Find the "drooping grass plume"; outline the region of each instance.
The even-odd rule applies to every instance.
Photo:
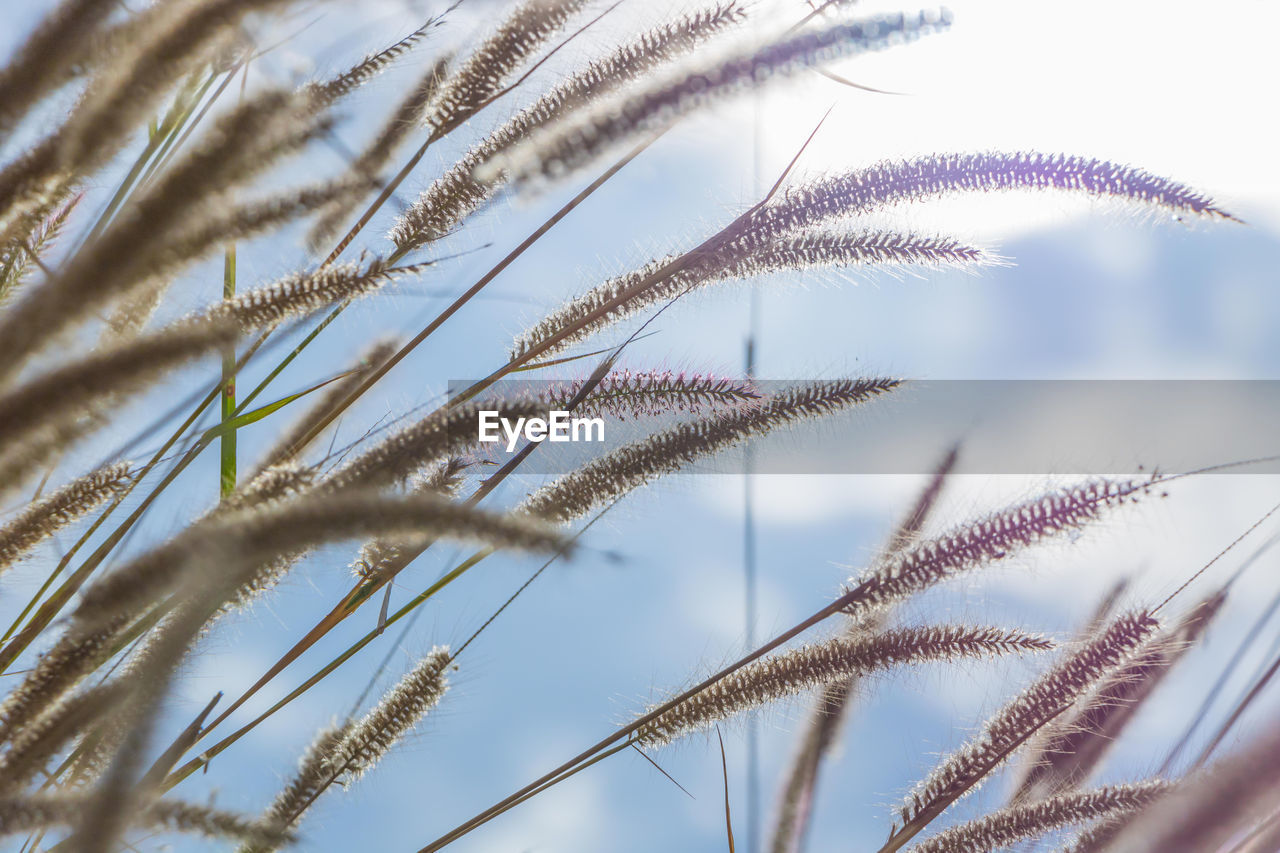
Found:
[[[368,181],[349,175],[313,186],[278,192],[265,199],[224,205],[222,210],[207,211],[192,227],[178,230],[165,245],[158,248],[148,275],[154,277],[185,267],[230,243],[248,239],[266,233],[290,222],[322,210],[336,201],[353,195],[368,186]]]
[[[1179,214],[1236,220],[1210,198],[1185,185],[1130,166],[1078,156],[1024,151],[936,154],[910,160],[883,161],[872,166],[793,187],[752,215],[752,230],[758,233],[779,234],[808,228],[831,220],[870,213],[888,206],[920,202],[948,195],[1023,190],[1057,190],[1131,202]]]
[[[65,81],[68,67],[80,57],[92,43],[100,27],[117,5],[110,0],[64,0],[57,8],[43,18],[13,58],[0,68],[0,131],[7,132],[28,110]]]
[[[244,331],[270,329],[288,319],[302,317],[336,302],[352,300],[368,294],[398,278],[415,274],[431,265],[392,266],[382,259],[376,257],[367,262],[355,261],[327,266],[313,271],[295,273],[267,286],[246,292],[221,302],[203,314],[202,321],[231,322]]]
[[[0,232],[7,241],[13,214],[20,214],[48,201],[94,171],[106,165],[127,142],[131,132],[150,118],[156,107],[175,82],[237,39],[239,25],[246,14],[281,6],[288,0],[213,0],[203,3],[164,3],[142,11],[123,27],[124,41],[105,36],[106,41],[116,41],[114,51],[91,50],[84,53],[109,60],[98,64],[77,106],[58,129],[34,145],[28,152],[0,173],[0,208],[6,212],[0,219]]]
[[[607,415],[622,420],[676,413],[699,415],[718,410],[753,404],[761,396],[749,382],[699,374],[678,373],[667,370],[634,371],[625,370],[611,372],[591,388],[573,410],[579,416]],[[578,397],[585,386],[585,380],[552,387],[546,394],[553,408],[563,408]]]
[[[288,840],[288,835],[282,839],[279,832],[243,816],[206,806],[175,800],[158,800],[127,816],[130,825],[155,831],[185,833],[220,840],[245,841],[276,845]],[[90,801],[85,795],[38,794],[28,796],[0,799],[0,834],[7,835],[65,826],[75,823]]]
[[[205,323],[198,327],[178,327],[126,342],[36,377],[0,396],[0,467],[5,487],[18,486],[31,471],[82,433],[76,426],[84,422],[90,429],[96,422],[93,415],[101,412],[104,405],[119,402],[123,396],[137,392],[174,369],[235,340],[236,332],[225,323]]]
[[[559,522],[569,522],[665,474],[674,473],[697,460],[775,429],[857,405],[894,389],[901,381],[894,379],[845,379],[801,384],[763,399],[748,409],[733,410],[685,423],[619,448],[596,459],[542,487],[521,504],[520,509],[536,517]]]
[[[110,619],[140,611],[147,603],[178,589],[186,579],[182,568],[196,555],[221,554],[225,564],[220,582],[234,588],[251,582],[259,566],[275,557],[332,542],[367,536],[397,537],[421,534],[520,550],[556,551],[568,546],[561,537],[529,519],[483,511],[425,494],[402,498],[389,498],[361,491],[317,495],[267,506],[215,514],[91,585],[74,614],[77,624],[94,627]]]
[[[70,630],[57,639],[51,649],[44,653],[34,666],[0,703],[0,745],[14,738],[22,727],[40,716],[98,666],[112,656],[115,641],[131,623],[128,618],[113,618],[109,623],[91,631]]]
[[[891,837],[895,851],[957,799],[980,785],[1040,728],[1060,714],[1088,690],[1112,673],[1158,630],[1160,624],[1149,613],[1138,611],[1118,617],[1096,638],[1072,652],[989,719],[978,735],[942,761],[910,794],[899,811],[901,825]]]
[[[516,340],[511,350],[513,358],[542,347],[556,336],[570,329],[570,333],[542,352],[550,355],[589,337],[607,327],[651,307],[679,297],[701,287],[728,280],[748,278],[781,272],[798,272],[814,269],[858,267],[893,270],[909,267],[932,268],[942,266],[966,268],[991,262],[996,259],[979,249],[949,238],[877,231],[844,234],[807,233],[759,243],[740,240],[720,251],[693,259],[689,265],[640,289],[636,289],[675,259],[668,257],[607,281],[572,300],[542,320]]]
[[[21,729],[0,760],[0,796],[16,796],[43,770],[47,762],[71,740],[88,732],[96,726],[106,725],[110,721],[121,697],[121,690],[116,682],[91,688],[57,702],[47,711]],[[87,739],[81,739],[82,749],[88,749]]]
[[[1065,846],[1061,849],[1060,853],[1103,853],[1111,842],[1121,833],[1137,812],[1127,812],[1098,821],[1080,832]]]
[[[1057,829],[1140,810],[1158,800],[1171,787],[1167,782],[1156,780],[1138,783],[1108,786],[1086,792],[1061,794],[1031,804],[1008,807],[944,831],[910,848],[913,853],[986,853],[1011,847],[1019,842],[1037,839]]]
[[[520,180],[540,175],[552,179],[582,166],[609,148],[671,124],[678,118],[773,79],[786,76],[839,59],[886,48],[950,26],[949,12],[882,16],[859,21],[834,23],[802,31],[724,58],[716,58],[635,92],[605,101],[595,109],[580,112],[533,135],[530,141],[511,150],[510,154],[480,168],[477,176],[486,181],[505,170]]]
[[[1141,481],[1092,480],[1078,485],[1064,487],[957,528],[942,536],[922,541],[902,553],[850,580],[842,595],[850,616],[861,617],[966,571],[1006,558],[1022,549],[1046,538],[1079,529],[1098,518],[1105,509],[1134,501],[1144,493],[1145,483]]]
[[[0,249],[0,308],[14,294],[19,286],[35,267],[42,265],[41,257],[60,236],[71,214],[83,196],[79,194],[56,206],[44,217],[38,219],[30,233],[20,236]]]
[[[118,493],[130,480],[130,466],[126,463],[116,463],[95,470],[74,480],[26,508],[15,518],[0,528],[0,575],[38,544],[87,514]]]
[[[530,104],[479,143],[431,185],[397,221],[390,237],[401,251],[407,251],[444,236],[493,197],[501,185],[501,176],[479,181],[474,172],[496,156],[525,140],[532,132],[585,105],[591,99],[645,76],[666,62],[689,51],[745,18],[744,10],[736,0],[693,12],[650,30],[606,56],[591,62]]]
[[[172,166],[97,238],[77,252],[56,276],[11,306],[0,318],[0,379],[15,373],[32,353],[53,343],[61,333],[108,302],[128,295],[166,267],[163,263],[169,238],[198,230],[201,218],[208,214],[210,201],[257,175],[288,154],[298,151],[324,126],[325,117],[314,110],[311,103],[294,92],[270,90],[248,99],[221,119],[204,141]]]
[[[443,83],[429,110],[425,121],[435,134],[446,132],[479,109],[505,86],[513,74],[551,38],[560,31],[570,18],[586,5],[586,0],[523,0]]]
[[[1168,630],[1149,639],[1129,660],[1070,711],[1048,726],[1036,745],[1035,755],[1028,759],[1026,774],[1015,791],[1014,802],[1026,802],[1076,787],[1084,783],[1123,733],[1142,705],[1149,699],[1172,669],[1194,645],[1226,600],[1225,593],[1218,593],[1199,604]]]
[[[273,502],[296,497],[308,491],[314,483],[316,475],[312,468],[293,462],[287,461],[262,469],[243,481],[234,492],[227,495],[211,510],[212,514],[247,509]]]
[[[860,638],[838,637],[819,644],[803,646],[754,662],[688,698],[642,727],[633,737],[638,744],[653,747],[661,746],[732,716],[848,677],[911,664],[1047,650],[1053,645],[1043,637],[990,627],[940,626],[900,629]]]

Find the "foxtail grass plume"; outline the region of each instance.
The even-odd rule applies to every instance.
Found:
[[[54,205],[44,217],[34,217],[30,232],[0,246],[0,308],[12,296],[34,268],[41,264],[41,256],[58,240],[71,214],[83,196],[79,194],[62,203]]]
[[[198,230],[199,220],[208,213],[209,201],[254,177],[285,156],[300,149],[325,127],[325,116],[314,111],[311,104],[296,93],[274,90],[259,94],[229,112],[202,141],[170,167],[95,239],[78,251],[57,275],[16,303],[0,317],[0,380],[14,374],[33,353],[50,345],[60,334],[108,303],[138,289],[162,269],[169,237]]]
[[[423,115],[445,78],[451,55],[447,55],[436,61],[433,67],[399,103],[380,129],[351,165],[348,172],[354,182],[363,185],[359,191],[353,191],[335,200],[324,209],[307,236],[308,247],[314,252],[323,252],[326,243],[335,240],[345,222],[356,209],[368,191],[383,185],[383,173],[405,141],[420,125]]]
[[[516,70],[545,45],[548,40],[561,30],[571,17],[586,5],[586,0],[523,0],[452,74],[443,83],[427,114],[426,122],[436,136],[445,133],[473,114],[502,90]]]
[[[444,236],[493,197],[502,183],[500,175],[486,181],[477,179],[474,172],[499,154],[517,145],[534,132],[576,109],[583,108],[589,100],[638,79],[742,20],[746,16],[739,2],[727,2],[692,12],[648,31],[604,57],[591,62],[530,104],[483,140],[425,190],[409,209],[398,219],[391,236],[400,251],[408,251]]]
[[[633,737],[641,746],[658,747],[741,713],[846,678],[906,665],[1048,650],[1053,645],[1045,638],[1012,630],[965,626],[941,626],[893,630],[866,637],[837,637],[819,644],[798,647],[751,663],[693,695],[642,726]]]
[[[799,853],[807,836],[820,771],[825,758],[837,741],[838,734],[850,710],[860,678],[855,676],[842,679],[816,692],[812,709],[800,743],[782,785],[770,849],[774,853]],[[886,559],[903,550],[913,542],[931,514],[958,459],[959,447],[952,447],[937,466],[912,506],[894,530],[883,549],[882,559]],[[847,619],[843,635],[850,640],[883,630],[889,623],[889,610],[876,612],[863,620]]]
[[[278,501],[295,498],[310,490],[317,476],[313,468],[290,461],[286,461],[265,468],[249,477],[232,492],[226,495],[212,512],[216,513],[242,510]]]
[[[535,351],[540,356],[554,354],[648,308],[675,299],[701,287],[728,280],[749,278],[780,272],[799,272],[813,269],[863,267],[890,271],[910,267],[933,268],[944,266],[966,268],[994,262],[995,258],[979,249],[948,238],[879,231],[844,234],[807,233],[760,242],[736,241],[723,249],[700,256],[670,274],[658,275],[677,258],[667,257],[610,280],[573,299],[542,320],[516,340],[510,352],[515,359]]]
[[[331,265],[312,271],[293,274],[269,285],[223,301],[208,311],[202,319],[215,322],[231,322],[244,331],[269,329],[289,319],[302,317],[335,303],[349,301],[371,293],[397,278],[415,274],[429,267],[431,263],[406,266],[391,266],[378,257],[368,262],[356,261]]]
[[[335,784],[345,786],[370,770],[440,702],[448,688],[447,672],[453,665],[448,647],[437,645],[360,719],[323,730],[308,749],[295,776],[270,806],[261,823],[284,831],[295,824],[324,791]],[[273,845],[247,845],[241,853],[264,853],[277,848]]]
[[[430,31],[443,23],[444,13],[432,17],[416,30],[385,48],[367,55],[363,59],[341,73],[323,81],[309,84],[308,88],[321,102],[332,102],[351,94],[375,78],[394,64],[402,57],[410,53],[426,38]]]
[[[1274,822],[1275,806],[1280,788],[1280,727],[1269,720],[1267,728],[1261,733],[1245,739],[1232,751],[1201,772],[1183,779],[1159,802],[1133,816],[1102,850],[1118,853],[1164,853],[1177,850],[1210,851],[1228,849],[1266,822]]]
[[[184,569],[196,555],[207,561],[210,554],[221,554],[226,566],[220,577],[204,579],[232,590],[251,581],[259,567],[276,557],[331,542],[367,536],[394,537],[424,535],[518,550],[565,551],[571,547],[562,537],[531,519],[483,511],[436,496],[422,494],[404,498],[388,498],[358,490],[336,494],[313,494],[297,500],[214,515],[87,587],[73,618],[83,631],[140,610],[160,596],[176,591],[185,580]]]
[[[289,836],[282,837],[278,831],[238,814],[177,800],[157,800],[128,816],[129,824],[133,827],[161,832],[175,832],[221,840],[246,841],[276,846],[289,840]],[[77,794],[35,794],[0,799],[0,834],[13,834],[58,828],[74,824],[88,805],[89,797]]]
[[[1014,794],[1014,802],[1028,801],[1082,785],[1101,763],[1109,750],[1118,740],[1143,704],[1149,699],[1170,672],[1194,645],[1226,600],[1225,594],[1221,592],[1201,602],[1169,629],[1152,637],[1121,667],[1067,713],[1047,726],[1036,744],[1035,755],[1027,760],[1027,771]]]
[[[678,373],[667,370],[633,371],[625,369],[611,372],[593,386],[573,409],[574,413],[583,416],[608,415],[622,421],[643,417],[654,417],[674,413],[700,415],[714,411],[751,405],[762,397],[749,382],[699,374]],[[577,381],[553,387],[546,393],[552,408],[563,408],[582,394],[587,381]]]
[[[430,540],[430,536],[420,535],[403,539],[373,539],[363,545],[358,556],[349,567],[352,575],[358,580],[384,579],[396,575]],[[430,494],[442,496],[452,496],[462,484],[467,463],[462,458],[454,458],[436,466],[423,474],[411,478],[409,489],[411,493]]]
[[[115,9],[115,4],[106,0],[64,0],[55,10],[43,18],[15,55],[0,70],[0,132],[7,136],[7,131],[33,106],[67,79],[71,65],[89,49],[100,32],[100,28]]]
[[[1114,672],[1160,627],[1158,621],[1147,612],[1139,611],[1122,615],[1097,637],[1072,652],[989,719],[979,734],[943,760],[909,795],[899,813],[902,823],[901,833],[909,838],[956,800],[981,784],[1039,729],[1060,714],[1087,691]]]
[[[343,724],[327,726],[319,732],[300,759],[297,771],[268,808],[261,821],[267,825],[281,829],[285,829],[295,824],[299,818],[333,782],[334,772],[331,763],[335,748],[341,742],[355,722],[349,721]],[[266,853],[277,848],[273,843],[243,846],[240,853]]]
[[[26,508],[14,519],[0,528],[0,575],[38,544],[79,519],[122,491],[130,480],[130,466],[126,463],[116,463],[98,469],[76,479]]]
[[[1049,537],[1078,529],[1098,518],[1107,508],[1134,501],[1144,493],[1147,484],[1141,481],[1116,481],[1099,479],[1054,490],[1037,498],[964,525],[938,538],[925,540],[850,580],[842,593],[846,612],[855,617],[862,617],[886,605],[899,601],[956,575],[1008,557],[1024,548]]]
[[[117,617],[97,630],[87,631],[70,630],[58,638],[52,647],[41,656],[34,666],[0,703],[0,745],[15,738],[24,726],[46,712],[87,675],[114,654],[114,642],[130,624],[130,619]]]
[[[92,730],[110,716],[121,698],[121,691],[117,683],[111,683],[91,688],[57,702],[44,713],[21,729],[0,758],[0,797],[14,796],[20,793],[71,740]],[[87,736],[81,740],[81,753],[88,751]]]
[[[557,178],[588,163],[605,151],[621,143],[666,127],[682,116],[779,77],[855,55],[881,50],[950,26],[950,14],[944,11],[882,16],[859,21],[832,23],[798,33],[681,71],[660,82],[600,104],[597,108],[576,113],[532,136],[531,140],[478,170],[480,180],[491,180],[505,170],[521,181],[536,177]]]
[[[235,340],[235,330],[224,323],[207,323],[198,328],[175,328],[126,342],[37,376],[0,397],[0,490],[21,484],[33,471],[99,424],[104,407],[142,390],[165,374]]]
[[[539,489],[518,507],[533,516],[552,521],[567,522],[583,517],[591,511],[663,475],[676,472],[702,458],[778,428],[861,404],[898,387],[900,379],[842,379],[801,384],[760,400],[749,408],[727,411],[682,424],[611,451]]]
[[[543,401],[489,400],[444,407],[407,426],[395,431],[350,460],[327,477],[324,486],[331,490],[381,487],[403,482],[419,470],[446,457],[455,456],[478,442],[479,412],[496,410],[503,418],[546,416],[548,405]]]
[[[447,674],[453,664],[448,646],[436,646],[425,656],[363,717],[348,728],[342,738],[334,746],[328,762],[339,779],[356,779],[370,770],[441,701],[448,687]]]
[[[148,277],[158,277],[181,269],[232,243],[265,234],[292,221],[315,213],[370,186],[369,180],[349,175],[312,186],[278,192],[261,200],[214,205],[190,227],[178,230],[165,245],[157,249]]]
[[[1236,219],[1207,196],[1183,184],[1131,166],[1084,157],[1025,151],[935,154],[909,160],[887,160],[859,170],[819,179],[784,191],[780,197],[752,214],[749,230],[755,234],[776,235],[806,229],[832,220],[868,214],[889,206],[921,202],[954,194],[1054,190],[1131,202],[1172,213],[1230,220]]]
[[[1030,804],[1011,806],[948,829],[910,848],[910,853],[988,853],[1014,846],[1019,842],[1038,839],[1058,829],[1138,811],[1157,801],[1170,787],[1168,782],[1153,780],[1138,783],[1108,786],[1085,792],[1061,794]]]

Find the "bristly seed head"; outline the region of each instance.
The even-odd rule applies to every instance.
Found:
[[[893,630],[874,635],[858,637],[840,636],[818,644],[798,647],[749,664],[669,709],[640,728],[634,736],[637,743],[653,747],[665,745],[681,737],[748,710],[853,676],[905,665],[1025,652],[1041,652],[1053,647],[1045,637],[989,627],[939,626]]]

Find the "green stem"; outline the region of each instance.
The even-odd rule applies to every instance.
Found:
[[[224,499],[235,491],[237,480],[237,432],[233,425],[222,432],[220,439],[220,496]],[[225,425],[234,418],[236,413],[236,383],[237,361],[235,344],[231,342],[224,350],[222,358],[221,403],[222,420]],[[237,258],[235,244],[225,250],[224,262],[223,299],[228,300],[234,298],[236,291],[236,270]]]

